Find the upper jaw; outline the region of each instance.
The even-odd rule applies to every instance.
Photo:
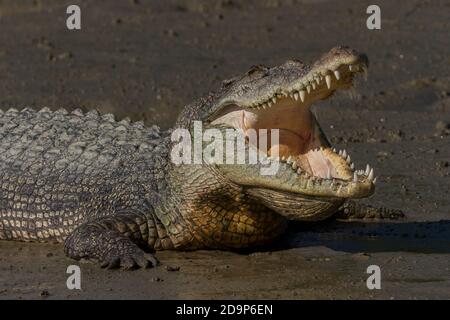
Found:
[[[245,83],[238,83],[233,87],[230,94],[225,94],[218,103],[219,108],[233,104],[245,109],[260,109],[269,108],[276,103],[278,99],[285,97],[289,97],[298,101],[306,102],[308,100],[312,101],[326,98],[338,89],[351,87],[353,76],[357,73],[367,73],[368,64],[368,60],[366,56],[348,48],[342,47],[336,47],[316,61],[311,67],[303,65],[302,63],[294,61],[289,61],[282,65],[267,70],[265,75]]]
[[[246,101],[240,105],[243,107],[250,110],[254,109],[259,110],[272,107],[281,98],[290,98],[305,104],[310,104],[318,100],[326,99],[335,91],[339,89],[348,89],[352,87],[352,82],[353,78],[356,73],[362,73],[366,74],[367,70],[367,66],[362,62],[357,62],[354,64],[343,65],[337,66],[335,70],[329,69],[325,69],[311,70],[308,74],[289,85],[277,88],[267,94],[257,98],[251,102]]]

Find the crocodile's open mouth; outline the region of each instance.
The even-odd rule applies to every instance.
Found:
[[[373,171],[368,165],[362,170],[355,170],[355,166],[352,162],[349,154],[344,150],[338,152],[330,147],[322,135],[317,121],[311,112],[310,107],[314,102],[328,98],[338,89],[353,89],[353,81],[356,74],[367,72],[367,59],[360,59],[328,68],[312,68],[310,72],[287,87],[274,88],[271,94],[265,94],[263,98],[254,100],[250,105],[244,105],[237,103],[229,104],[222,111],[220,115],[214,119],[213,124],[225,124],[242,130],[247,133],[251,129],[268,129],[268,141],[264,143],[258,140],[258,144],[269,146],[266,154],[272,158],[276,158],[290,165],[297,174],[320,180],[335,181],[358,184],[359,183],[370,185],[376,181]],[[279,129],[279,144],[271,144],[270,129]]]

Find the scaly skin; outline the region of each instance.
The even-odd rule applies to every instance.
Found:
[[[202,207],[193,217],[180,206],[180,202],[198,196],[193,189],[192,194],[173,195],[179,189],[173,184],[169,191],[167,179],[177,175],[169,170],[168,156],[170,137],[156,128],[147,128],[141,123],[130,124],[127,120],[116,122],[111,115],[99,116],[95,111],[84,114],[78,110],[71,113],[61,110],[54,112],[44,108],[40,112],[25,108],[20,112],[12,109],[0,116],[1,133],[0,156],[1,187],[0,192],[0,239],[47,242],[65,242],[65,250],[68,256],[75,259],[87,258],[99,261],[102,266],[114,267],[120,265],[124,267],[146,266],[148,262],[155,263],[154,258],[141,250],[216,248],[227,248],[227,244],[241,246],[271,240],[273,232],[278,235],[286,222],[259,204],[254,204],[253,208],[258,211],[258,216],[247,210],[252,204],[241,201],[238,207],[229,203],[224,209],[220,204],[226,197],[238,197],[240,192],[223,188],[222,193],[209,201],[199,200]],[[180,188],[196,179],[196,170],[191,170],[192,175],[181,175]],[[202,177],[215,189],[214,175]],[[224,230],[218,225],[226,225],[228,229]],[[217,210],[217,215],[210,213]]]
[[[309,183],[308,176],[296,175],[287,163],[281,163],[280,173],[273,177],[259,177],[259,165],[175,165],[170,160],[170,152],[173,145],[170,135],[172,131],[162,132],[156,127],[145,127],[142,122],[130,123],[127,119],[117,122],[112,115],[99,115],[94,111],[84,114],[78,110],[68,114],[65,110],[51,111],[45,108],[39,111],[25,109],[19,112],[12,109],[0,115],[0,239],[47,242],[64,242],[65,254],[74,259],[91,259],[99,262],[101,266],[130,268],[156,265],[157,261],[148,251],[170,249],[191,250],[203,248],[230,249],[262,245],[275,240],[284,232],[289,219],[306,220],[322,220],[337,212],[345,212],[339,216],[364,218],[355,211],[364,212],[362,205],[355,206],[348,200],[343,210],[338,210],[346,199],[368,196],[373,192],[373,183],[363,175],[356,184],[341,180],[339,187],[326,184],[332,182]],[[192,128],[193,120],[203,120],[208,127],[223,128],[213,122],[214,115],[231,101],[245,107],[253,101],[259,101],[280,88],[293,86],[292,80],[307,77],[310,67],[288,64],[274,68],[274,78],[267,77],[264,84],[257,79],[262,67],[252,70],[242,77],[227,81],[219,91],[186,107],[180,116],[174,128]],[[357,62],[360,56],[347,48],[336,48],[313,65],[312,70],[333,66],[340,59]],[[318,145],[329,145],[318,124],[313,134]],[[388,209],[380,216],[393,214]]]

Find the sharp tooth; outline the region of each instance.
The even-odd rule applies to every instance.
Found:
[[[316,83],[315,82],[311,82],[312,88],[314,91],[316,88]]]
[[[340,80],[340,74],[338,70],[336,70],[335,69],[334,74],[337,80]]]
[[[307,88],[307,90],[308,95],[311,91],[311,85],[307,85],[306,90]]]
[[[292,162],[292,158],[290,155],[287,159],[287,163],[291,163]]]
[[[348,154],[346,161],[349,165],[351,163],[351,159],[349,155]]]
[[[331,88],[331,77],[330,75],[326,75],[325,78],[328,90],[329,89]]]
[[[304,102],[305,101],[305,97],[306,93],[304,90],[302,90],[299,92],[301,101]]]
[[[331,179],[331,173],[330,168],[328,168],[327,173],[327,179]]]
[[[355,171],[353,177],[353,182],[357,182],[358,180],[357,174]]]
[[[336,153],[336,149],[334,148],[331,150],[335,153]]]
[[[339,150],[339,154],[338,152],[339,156],[342,156],[342,150]]]
[[[348,65],[349,71],[352,71],[353,68],[352,65]]]
[[[345,149],[344,150],[342,154],[342,156],[345,160],[347,157],[347,153]]]
[[[273,103],[275,104],[277,100],[276,97],[273,97],[272,100]]]
[[[297,101],[299,98],[299,94],[300,93],[296,92],[294,94],[294,99]]]
[[[376,176],[373,180],[373,184],[376,184],[377,180],[377,178]]]
[[[318,86],[320,83],[320,78],[317,78],[315,79]]]
[[[373,180],[374,176],[373,168],[372,170],[371,168],[368,176],[368,180],[371,180],[369,181]]]
[[[270,107],[272,106],[272,102],[269,101],[267,104],[269,108]]]
[[[354,171],[355,166],[354,163],[351,163],[350,167],[352,171],[353,169]]]
[[[297,174],[301,174],[302,171],[300,167],[299,169],[298,167]]]
[[[292,167],[295,171],[297,169],[297,165],[296,162],[294,162],[292,163]]]
[[[267,106],[264,104],[262,104],[263,109],[266,109]]]
[[[370,170],[370,167],[367,163],[366,168],[364,174],[367,176],[369,174]]]

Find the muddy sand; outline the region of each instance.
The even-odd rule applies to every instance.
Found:
[[[450,6],[448,1],[377,1],[381,9],[382,30],[366,29],[367,1],[284,1],[278,0],[229,1],[143,1],[77,1],[82,10],[82,30],[69,32],[65,25],[66,7],[74,1],[23,1],[5,0],[0,2],[0,105],[1,109],[31,107],[98,109],[101,113],[114,112],[119,118],[128,116],[168,128],[184,105],[218,87],[221,81],[244,71],[256,64],[275,65],[289,58],[311,61],[335,45],[346,44],[368,54],[370,60],[369,79],[358,84],[358,97],[351,101],[344,93],[314,106],[320,122],[331,141],[339,148],[347,149],[357,164],[371,163],[379,177],[376,194],[363,202],[403,210],[407,216],[404,220],[373,223],[327,221],[319,224],[293,224],[281,242],[262,252],[242,253],[211,251],[157,253],[163,266],[131,272],[103,270],[92,264],[80,264],[82,272],[82,291],[66,289],[66,267],[74,262],[64,257],[61,245],[0,242],[0,299],[55,299],[128,298],[151,299],[179,298],[396,299],[450,299],[450,43],[448,35]],[[382,274],[382,290],[368,290],[366,268],[374,264],[380,266]]]

